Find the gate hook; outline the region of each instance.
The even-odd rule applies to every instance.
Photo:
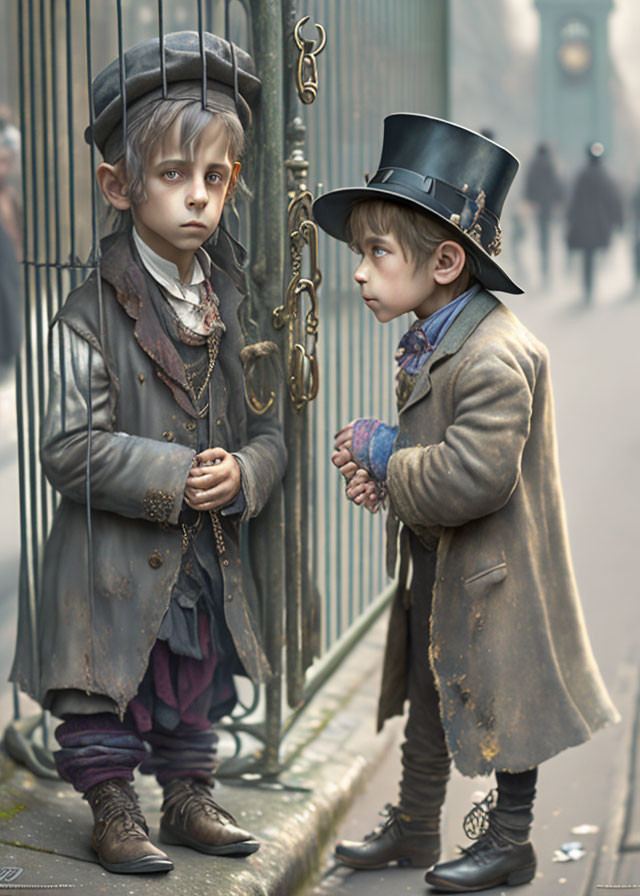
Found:
[[[320,54],[326,45],[326,33],[323,27],[317,22],[315,26],[318,32],[319,40],[317,44],[314,40],[309,40],[302,37],[300,32],[302,28],[309,20],[310,16],[307,15],[298,21],[294,28],[294,40],[300,52],[298,60],[296,83],[299,96],[302,102],[306,104],[312,103],[316,98],[318,86],[318,78],[316,56]]]

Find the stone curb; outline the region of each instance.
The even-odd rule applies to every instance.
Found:
[[[0,766],[0,894],[65,887],[69,892],[146,894],[180,896],[283,896],[297,892],[319,866],[321,855],[336,824],[368,777],[367,773],[391,743],[394,731],[388,729],[375,736],[375,714],[386,619],[386,613],[372,628],[306,708],[283,743],[282,758],[289,763],[274,787],[221,784],[216,798],[235,815],[241,825],[254,832],[262,842],[259,852],[245,860],[214,858],[179,847],[167,848],[176,869],[167,875],[112,875],[97,865],[89,846],[90,814],[81,797],[61,782],[40,780],[5,757]],[[141,777],[135,782],[153,839],[157,833],[161,795],[155,781]],[[11,866],[25,869],[13,886],[1,884],[1,868]]]

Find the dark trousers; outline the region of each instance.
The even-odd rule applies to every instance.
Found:
[[[583,249],[583,274],[584,300],[587,305],[591,302],[593,291],[595,253],[595,249]]]
[[[451,760],[449,755],[440,713],[440,702],[429,659],[431,596],[435,578],[436,552],[425,549],[412,532],[410,538],[413,573],[411,586],[409,679],[408,686],[409,708],[402,751],[402,775],[400,785],[400,807],[411,817],[424,823],[433,830],[437,830],[449,776]],[[498,786],[498,802],[493,814],[515,839],[514,826],[522,834],[527,833],[532,819],[532,808],[537,777],[537,768],[521,773],[500,772],[496,774]]]
[[[426,823],[434,830],[438,829],[441,808],[444,801],[451,763],[440,714],[440,702],[429,659],[431,600],[431,592],[435,576],[436,551],[426,551],[412,533],[410,539],[413,566],[411,589],[408,697],[409,708],[402,751],[402,774],[400,786],[400,807],[409,815]]]
[[[550,235],[550,216],[547,209],[540,208],[538,211],[538,229],[539,243],[541,267],[544,278],[548,277],[550,267],[549,262],[550,255],[549,251]]]

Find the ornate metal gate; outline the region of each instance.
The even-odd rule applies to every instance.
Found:
[[[278,340],[282,362],[284,423],[290,460],[282,494],[274,496],[262,515],[250,548],[263,606],[267,651],[276,676],[226,728],[236,736],[248,731],[262,741],[261,772],[277,773],[280,736],[385,604],[381,521],[344,502],[338,474],[330,466],[331,433],[350,418],[372,413],[393,419],[392,354],[403,325],[399,322],[382,333],[349,293],[353,262],[346,247],[319,238],[309,208],[317,191],[359,182],[377,163],[384,114],[401,110],[443,115],[446,109],[447,0],[251,0],[185,0],[168,4],[154,0],[18,0],[17,62],[23,143],[25,347],[16,370],[21,508],[20,624],[35,636],[41,551],[58,498],[41,474],[37,454],[38,427],[44,411],[51,361],[46,352],[48,324],[69,291],[99,264],[99,214],[93,171],[97,162],[82,136],[90,115],[87,86],[103,66],[140,40],[182,29],[215,31],[253,53],[262,82],[261,103],[244,166],[247,187],[229,224],[249,247],[250,321],[254,337]],[[17,719],[12,727],[17,747],[33,765],[47,761],[29,751],[24,736],[31,724]],[[291,713],[282,709],[284,689]],[[256,391],[256,402],[272,400]]]

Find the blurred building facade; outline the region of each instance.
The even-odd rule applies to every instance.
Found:
[[[553,144],[571,168],[583,161],[585,146],[597,140],[612,149],[613,139],[611,89],[612,67],[610,54],[608,20],[613,7],[613,0],[534,0],[540,19],[538,132],[541,139]]]

